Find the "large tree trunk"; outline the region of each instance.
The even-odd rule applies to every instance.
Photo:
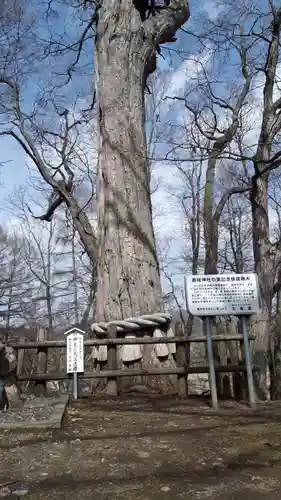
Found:
[[[145,128],[144,99],[144,73],[148,51],[144,43],[140,16],[136,10],[134,16],[130,9],[122,9],[122,18],[115,19],[115,9],[106,2],[100,10],[99,27],[96,45],[96,69],[98,77],[100,128],[98,190],[99,259],[98,266],[97,315],[98,319],[107,320],[132,315],[137,315],[161,309],[161,292],[159,267],[153,230],[150,195],[150,172],[147,151]]]
[[[275,250],[269,238],[268,199],[268,176],[263,176],[253,180],[253,185],[251,193],[252,218],[253,232],[253,249],[255,265],[255,271],[258,277],[259,290],[261,306],[261,310],[258,314],[253,316],[250,321],[251,333],[255,334],[255,340],[252,344],[252,361],[254,365],[258,365],[259,371],[255,377],[257,396],[261,399],[268,399],[268,393],[266,382],[268,363],[269,337],[269,325],[271,314],[271,306],[273,293],[275,258]]]
[[[281,400],[281,332],[281,321],[280,314],[277,309],[277,311],[274,322],[271,326],[270,337],[269,345],[270,343],[269,354],[269,360],[270,382],[270,395],[272,400]]]
[[[160,275],[153,229],[150,190],[150,167],[148,159],[145,129],[144,90],[148,68],[155,59],[155,39],[146,36],[141,18],[131,0],[104,0],[100,9],[96,40],[96,67],[99,113],[99,161],[98,184],[98,211],[99,247],[97,301],[97,320],[111,320],[162,310]],[[158,361],[152,348],[147,348],[143,360],[145,365]],[[158,13],[154,20],[161,19]],[[183,23],[187,18],[187,8],[185,7],[186,15]],[[175,23],[174,29],[178,27]]]
[[[204,194],[204,226],[205,248],[205,274],[217,274],[218,258],[219,229],[220,213],[216,217],[215,193],[216,185],[215,187],[217,155],[220,147],[217,142],[213,147],[212,155],[209,157],[206,173],[206,180]],[[217,392],[219,397],[226,397],[229,395],[229,391],[225,391],[226,387],[230,386],[229,376],[216,372],[216,380]],[[216,364],[223,364],[226,353],[224,342],[214,342],[213,347],[214,359]],[[217,322],[217,318],[213,317],[211,320],[213,334],[218,334]],[[223,328],[223,323],[221,323],[220,329],[226,334],[225,328]],[[207,347],[206,349],[206,358],[207,356]],[[221,330],[219,334],[223,334]]]
[[[268,174],[265,169],[270,165],[272,149],[276,136],[280,133],[281,125],[280,116],[277,112],[278,106],[278,100],[274,102],[274,93],[279,56],[279,50],[281,23],[281,7],[272,7],[273,20],[270,26],[271,34],[267,37],[271,40],[268,45],[266,63],[264,68],[265,80],[263,91],[263,115],[256,153],[253,159],[255,173],[252,184],[251,198],[253,233],[253,249],[255,264],[255,270],[258,276],[261,305],[261,313],[252,318],[252,329],[256,335],[256,339],[252,346],[253,352],[253,363],[259,365],[260,373],[256,380],[257,395],[261,398],[268,398],[268,392],[266,386],[266,374],[268,363],[269,337],[269,324],[271,317],[271,309],[274,287],[274,279],[276,272],[276,246],[271,244],[269,236],[268,198]]]
[[[277,276],[278,289],[276,295],[276,309],[275,320],[271,326],[270,339],[269,358],[270,382],[270,394],[272,400],[281,400],[281,289],[278,287],[281,282],[281,269],[279,269]]]
[[[214,218],[215,208],[215,186],[216,166],[217,158],[215,154],[212,154],[208,162],[206,173],[206,180],[204,192],[204,210],[203,208],[204,221],[205,254],[205,274],[217,274],[218,254],[218,241],[219,237],[218,232],[219,219]]]

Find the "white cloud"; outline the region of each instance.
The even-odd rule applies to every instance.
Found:
[[[221,5],[218,5],[218,2],[211,0],[205,0],[203,4],[202,10],[203,10],[209,19],[209,20],[213,22],[217,21],[218,18],[221,13],[225,10],[225,6]]]
[[[183,96],[187,85],[193,80],[198,78],[203,68],[209,64],[212,56],[211,49],[206,48],[202,54],[198,54],[192,55],[188,58],[184,60],[180,66],[176,70],[172,71],[169,79],[165,95],[170,97],[174,97],[179,95]]]
[[[8,217],[3,226],[9,235],[15,234],[20,237],[32,240],[34,234],[34,239],[42,245],[42,250],[47,249],[48,241],[50,237],[50,231],[54,232],[54,240],[55,238],[55,233],[59,225],[52,221],[52,228],[50,223],[34,219],[31,215],[26,214],[24,218],[14,216]],[[63,251],[65,245],[58,242],[58,251]]]
[[[250,94],[251,102],[244,106],[245,112],[245,125],[247,122],[248,129],[245,134],[244,139],[244,143],[246,147],[248,147],[250,152],[255,153],[255,150],[260,133],[263,109],[263,94],[265,82],[265,77],[264,72],[259,72],[254,79],[252,85],[252,89]],[[276,81],[274,86],[273,97],[274,101],[281,97],[280,81],[281,79],[281,63],[279,63],[277,67],[276,76]]]
[[[173,197],[167,193],[166,185],[177,188],[181,182],[176,172],[176,167],[172,166],[164,166],[160,163],[156,166],[153,177],[163,177],[163,183],[153,195],[153,206],[156,216],[154,222],[156,235],[160,242],[164,243],[167,239],[171,238],[171,248],[169,254],[171,258],[178,256],[181,250],[185,247],[190,247],[186,239],[186,234],[184,230],[186,221],[185,221],[181,211],[179,205]],[[208,67],[212,60],[212,56],[211,49],[206,49],[202,54],[192,56],[182,62],[178,69],[168,74],[165,90],[165,96],[175,97],[176,96],[183,96],[185,91],[190,84],[200,76],[203,67]],[[258,76],[253,87],[251,109],[251,125],[246,135],[246,140],[247,144],[255,144],[259,131],[261,116],[261,105],[263,86],[262,76]],[[172,106],[172,114],[174,109],[175,113],[174,117],[179,123],[186,117],[184,108],[182,103],[180,103],[180,113],[176,100]],[[47,233],[42,227],[42,222],[37,223],[32,220],[34,229],[45,241],[47,237]],[[22,231],[21,222],[15,218],[11,218],[7,223],[10,229]],[[92,131],[85,131],[83,138],[86,144],[89,139],[90,141]],[[271,221],[276,219],[276,214],[271,208],[270,217]],[[211,8],[212,2],[209,1],[206,9],[211,12]],[[94,153],[89,163],[92,165],[95,160]],[[96,226],[95,216],[92,214],[92,223]],[[170,104],[173,102],[166,99],[164,106],[165,109],[166,103]],[[227,121],[226,117],[222,114],[221,121]],[[279,89],[275,89],[276,95],[280,95]],[[81,151],[83,148],[83,139],[81,145]],[[182,280],[182,276],[178,279]]]
[[[165,246],[167,241],[171,243],[169,253],[169,259],[175,259],[186,245],[186,221],[183,215],[177,199],[167,192],[167,187],[174,193],[178,190],[182,183],[175,165],[169,165],[166,163],[158,162],[155,166],[152,175],[154,179],[162,178],[162,182],[152,197],[153,210],[155,215],[154,220],[154,226],[157,239],[160,245]],[[181,63],[178,69],[171,71],[167,78],[167,82],[164,87],[163,97],[183,97],[188,86],[193,84],[193,80],[196,81],[202,71],[202,69],[210,64],[212,56],[211,50],[207,48],[203,53],[191,56]],[[183,125],[189,111],[183,106],[183,102],[168,100],[164,100],[160,111],[162,120],[164,120],[167,112],[176,124]]]

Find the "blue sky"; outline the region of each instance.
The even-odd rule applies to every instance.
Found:
[[[207,64],[208,56],[208,48],[202,48],[198,41],[182,32],[178,32],[178,42],[171,45],[172,62],[171,83],[169,89],[169,95],[183,95],[187,87],[196,75],[196,64],[191,56],[199,54],[202,61]],[[4,138],[1,142],[0,161],[5,162],[10,159],[10,162],[3,165],[1,172],[1,180],[4,184],[0,186],[1,206],[0,222],[7,220],[7,215],[3,209],[5,196],[18,186],[25,184],[29,177],[28,169],[25,165],[26,159],[21,149],[12,139]],[[160,189],[154,198],[157,205],[164,209],[162,217],[158,218],[157,226],[160,236],[175,237],[172,255],[179,251],[180,246],[186,245],[186,241],[182,237],[183,220],[180,212],[164,189]],[[196,23],[197,33],[200,29],[200,22],[198,25],[198,15],[204,11],[211,20],[215,20],[218,12],[214,5],[218,6],[218,1],[214,4],[212,0],[200,1],[193,0],[190,2],[191,8],[191,17],[186,27],[190,30]],[[57,34],[63,29],[62,18],[66,19],[69,41],[77,33],[77,23],[71,17],[60,11],[60,17],[52,23],[51,30]],[[175,183],[175,177],[174,168],[159,166],[159,174],[166,184]],[[26,90],[25,97],[27,106],[36,90],[36,85],[42,85],[44,80],[40,77],[32,80]],[[182,106],[176,105],[169,114],[169,119],[179,121],[185,113]],[[92,56],[92,45],[88,42],[87,53],[84,60],[90,61]],[[165,60],[159,57],[159,67],[167,70],[168,56]],[[40,32],[41,37],[46,36],[46,26]],[[181,57],[175,54],[174,49],[181,49]],[[161,52],[166,56],[168,49],[167,45]],[[73,79],[72,90],[77,84],[77,79]],[[85,75],[85,81],[90,82]],[[45,73],[48,68],[44,68]]]
[[[0,162],[5,162],[9,159],[9,163],[4,165],[1,172],[1,180],[3,184],[0,188],[1,198],[12,189],[16,186],[25,182],[28,177],[28,169],[24,166],[25,159],[20,147],[15,142],[9,138],[1,138]],[[182,52],[182,59],[172,52],[172,63],[175,71],[173,81],[173,85],[176,93],[183,94],[184,89],[192,75],[192,63],[189,61],[184,69],[184,59],[189,59],[190,55],[197,52],[200,48],[200,44],[195,39],[188,36],[182,32],[177,33],[178,42],[171,45],[172,50],[180,48]],[[71,41],[77,33],[79,24],[68,9],[62,7],[62,3],[58,1],[60,16],[52,18],[48,25],[42,19],[39,33],[41,37],[48,37],[48,30],[57,35],[63,32],[64,26],[64,22],[67,27],[67,33],[68,41]],[[191,17],[187,25],[187,29],[192,29],[193,25],[198,22],[198,16],[201,12],[208,13],[208,17],[215,20],[218,12],[218,3],[211,0],[200,0],[202,1],[190,0]],[[40,75],[39,78],[32,78],[28,85],[25,95],[25,101],[28,104],[36,92],[36,85],[42,86],[44,81]],[[87,53],[83,61],[91,62],[92,56],[92,44],[88,41],[87,48]],[[160,67],[166,67],[168,59],[164,60],[160,57],[158,63]],[[262,6],[267,4],[267,0],[262,0],[258,3]],[[162,52],[165,57],[168,46],[164,47]],[[38,3],[31,0],[31,4],[34,4],[38,11]],[[73,85],[77,85],[77,80],[74,79]],[[45,62],[43,66],[46,72]],[[174,111],[178,114],[178,109]]]
[[[170,260],[179,256],[180,250],[188,245],[187,239],[183,237],[183,227],[186,222],[183,218],[182,213],[173,198],[168,194],[166,189],[167,185],[174,186],[181,181],[176,178],[174,166],[159,164],[156,168],[156,174],[163,179],[163,184],[154,197],[154,201],[161,214],[155,221],[158,235],[162,242],[169,238],[173,239],[169,255]],[[172,70],[170,76],[169,95],[178,95],[182,96],[192,82],[192,78],[197,78],[197,65],[192,56],[196,55],[207,66],[208,62],[208,47],[203,48],[198,40],[180,31],[177,35],[178,42],[171,45]],[[0,192],[1,200],[0,223],[7,222],[7,214],[4,208],[5,196],[20,185],[25,185],[29,178],[29,173],[25,164],[26,160],[22,150],[12,139],[5,138],[1,140],[0,161],[5,162],[9,160],[9,163],[4,164],[1,170],[1,179]],[[191,17],[186,27],[191,30],[195,24],[199,34],[201,26],[197,16],[203,13],[208,14],[209,19],[215,21],[218,11],[217,6],[220,0],[200,0],[191,0]],[[63,16],[68,26],[68,32],[69,40],[76,35],[77,27],[71,18],[66,16],[61,15],[52,25],[52,30],[58,33],[63,27],[61,20]],[[164,119],[180,123],[186,113],[182,105],[176,104]],[[32,85],[28,86],[25,95],[27,106],[36,90],[36,85],[42,85],[44,79],[39,78],[32,80]],[[160,69],[167,70],[169,65],[168,46],[161,50],[166,59],[159,57],[158,61]],[[229,66],[224,66],[224,83],[226,79],[226,69],[234,79],[236,70],[234,66],[235,60],[231,55]],[[178,272],[178,262],[174,265],[170,265],[170,269],[174,274],[175,280],[181,286],[183,278],[182,271],[176,276]],[[85,61],[92,60],[92,44],[88,43]],[[217,93],[229,92],[229,88],[223,84],[219,84]],[[78,80],[74,78],[71,91],[75,90]],[[267,4],[267,0],[262,0],[258,3],[260,7]],[[88,86],[90,79],[85,74],[84,79]],[[174,49],[180,49],[180,55],[175,54]],[[45,28],[41,30],[42,37],[45,33]],[[257,114],[257,121],[261,118]],[[235,9],[235,1],[232,8]],[[225,4],[221,0],[221,5]],[[218,64],[223,64],[220,60]]]
[[[0,160],[3,165],[1,169],[1,183],[0,187],[1,205],[0,222],[6,219],[7,215],[3,210],[5,207],[4,197],[19,186],[25,184],[29,177],[29,173],[26,164],[26,158],[21,148],[12,138],[5,137],[1,139]],[[61,3],[59,9],[60,14],[59,18],[52,18],[48,26],[42,17],[41,26],[38,32],[41,38],[47,38],[50,31],[57,35],[63,32],[64,26],[64,21],[67,26],[67,32],[68,40],[74,39],[77,32],[77,22],[67,10],[62,8]],[[36,93],[36,88],[40,88],[44,83],[44,77],[33,75],[32,80],[30,80],[24,95],[25,99],[25,106],[29,107]],[[182,33],[178,33],[178,44],[173,44],[173,48],[177,46],[183,49],[186,36]],[[173,57],[173,64],[176,68],[182,62],[179,58]],[[196,12],[198,8],[198,4],[195,0],[191,2],[192,10]],[[159,58],[159,65],[164,67],[167,63],[163,59]],[[88,53],[92,54],[92,44],[88,41]],[[165,55],[166,49],[163,49],[163,55]],[[189,45],[189,51],[192,49]],[[91,60],[91,54],[88,59]],[[47,69],[44,66],[44,71]]]
[[[28,177],[28,170],[25,165],[26,159],[22,148],[12,138],[6,137],[1,140],[0,155],[1,162],[2,164],[0,172],[0,188],[1,206],[0,217],[6,216],[2,213],[3,207],[3,198],[18,185],[25,183]]]
[[[67,55],[56,60],[56,67],[53,68],[53,58],[45,59],[41,62],[40,58],[36,59],[36,55],[43,49],[44,40],[49,40],[51,35],[58,40],[62,35],[65,44],[73,42],[76,38],[78,31],[81,31],[80,22],[73,14],[73,11],[67,7],[59,0],[54,0],[51,6],[57,9],[58,16],[54,15],[48,20],[43,16],[47,3],[43,0],[39,3],[35,0],[29,0],[29,14],[36,15],[36,24],[33,28],[33,33],[40,37],[43,46],[34,43],[34,39],[30,42],[28,33],[26,33],[27,41],[31,44],[30,53],[35,58],[30,57],[31,61],[28,61],[28,57],[23,58],[26,71],[32,70],[30,76],[21,89],[23,98],[23,109],[27,111],[32,110],[34,102],[38,97],[41,91],[48,86],[52,79],[51,75],[53,69],[62,73],[65,80],[65,74],[64,67],[69,67],[76,54]],[[0,138],[0,192],[1,200],[0,223],[7,220],[7,210],[5,201],[5,197],[10,194],[21,185],[27,187],[27,183],[30,178],[30,173],[27,167],[27,162],[31,166],[30,159],[28,159],[21,147],[13,138],[5,136]],[[67,93],[73,91],[73,86],[77,85],[77,81],[81,77],[74,75],[73,79],[68,86]],[[87,62],[91,64],[92,54],[91,40],[86,43],[88,49]],[[62,92],[58,93],[58,98],[65,103],[65,97]],[[81,59],[81,64],[85,64],[85,58],[82,54]],[[32,171],[33,179],[36,172]],[[87,85],[86,77],[84,76],[85,84]],[[79,96],[79,91],[77,86],[77,92]]]
[[[196,39],[192,38],[180,30],[177,35],[178,41],[171,45],[172,52],[168,50],[169,46],[164,46],[162,52],[165,59],[158,57],[159,69],[167,69],[167,65],[172,64],[172,69],[170,76],[169,95],[183,95],[186,88],[191,79],[196,77],[197,66],[193,59],[192,55],[199,53],[206,60],[206,50],[202,48]],[[163,178],[163,186],[154,197],[155,204],[162,214],[154,220],[159,238],[164,241],[172,236],[174,240],[168,257],[172,259],[178,256],[180,249],[186,245],[186,240],[182,238],[183,220],[182,215],[175,202],[166,191],[166,185],[175,184],[175,172],[173,166],[165,165],[160,165],[157,174]],[[21,149],[13,140],[6,138],[1,141],[1,152],[0,157],[1,161],[11,161],[3,166],[1,178],[4,184],[0,186],[0,194],[2,200],[20,185],[25,185],[29,178],[29,172],[25,165],[26,159]],[[190,2],[192,15],[187,25],[190,30],[196,22],[196,16],[203,10],[215,20],[215,10],[211,0],[198,2],[193,0]],[[43,79],[39,77],[32,80],[25,93],[25,99],[27,107],[36,92],[36,84],[41,87]],[[166,118],[173,121],[183,114],[182,105],[175,105]],[[52,27],[52,31],[60,32],[63,28],[59,18]],[[68,18],[66,22],[71,28],[68,34],[70,38],[76,34],[76,29]],[[7,222],[7,211],[1,210],[0,221]],[[45,28],[40,31],[41,36],[47,36]],[[92,47],[89,43],[88,48],[88,53],[92,55]],[[180,55],[174,52],[180,48]],[[75,78],[73,86],[78,83]],[[182,275],[179,280],[182,281]]]

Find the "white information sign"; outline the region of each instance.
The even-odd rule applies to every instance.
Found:
[[[259,308],[257,278],[256,274],[225,274],[223,275],[195,275],[187,276],[186,282],[187,286],[187,294],[188,308],[191,315],[198,316],[236,315],[250,315],[257,312]]]
[[[73,328],[65,333],[67,344],[67,373],[80,373],[84,372],[84,336],[85,332],[76,328]]]

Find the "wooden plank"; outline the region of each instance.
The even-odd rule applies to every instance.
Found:
[[[24,354],[25,350],[23,349],[18,349],[17,356],[17,376],[18,376],[22,373],[23,369]],[[25,337],[20,337],[20,343],[25,344]]]
[[[112,376],[108,376],[107,381],[107,394],[111,396],[117,396],[118,392],[117,385],[117,381],[116,374],[118,366],[117,363],[117,344],[110,344],[107,349],[107,364],[108,372],[115,374]],[[109,325],[109,339],[115,339],[117,335],[117,329],[115,325]]]
[[[37,373],[44,374],[48,373],[47,372],[48,347],[40,345],[41,346],[37,348]],[[46,379],[37,379],[36,382],[37,390],[38,394],[42,394],[42,395],[46,393]],[[47,331],[43,328],[40,327],[38,333],[38,343],[43,345],[46,340],[47,342]]]
[[[167,368],[153,368],[146,370],[137,370],[131,369],[110,371],[106,370],[99,372],[86,372],[77,376],[83,379],[99,378],[118,377],[125,377],[129,376],[133,377],[138,376],[161,375],[165,375],[189,373],[197,374],[198,373],[208,373],[209,369],[208,365],[197,365],[199,366],[188,367],[187,370],[183,367]],[[34,373],[33,374],[23,375],[17,379],[21,381],[30,380],[58,380],[71,379],[73,375],[62,373],[42,374]],[[246,368],[245,365],[228,365],[224,366],[215,366],[216,371],[224,373],[233,372],[231,373],[240,372],[244,372]],[[259,371],[259,367],[254,366],[252,371]]]
[[[176,346],[176,353],[177,367],[180,368],[184,368],[184,373],[180,373],[177,375],[177,379],[178,393],[179,397],[186,398],[188,394],[187,377],[187,360],[186,345],[183,341],[183,343],[178,343]]]
[[[156,338],[152,337],[126,338],[108,339],[110,338],[102,339],[95,339],[85,340],[84,344],[85,346],[114,345],[124,345],[137,344],[142,345],[149,344],[166,343],[168,344],[173,343],[178,344],[176,343],[206,342],[206,336],[185,336],[181,338],[177,337],[168,337]],[[28,342],[8,343],[7,345],[15,349],[34,349],[42,347],[51,348],[61,347],[60,348],[66,347],[66,341],[46,341],[44,342]],[[225,341],[226,342],[235,340],[242,341],[243,339],[242,335],[225,336],[223,335],[215,335],[211,338],[213,342]],[[249,340],[254,340],[254,336],[249,336]],[[127,335],[130,332],[126,332]]]

